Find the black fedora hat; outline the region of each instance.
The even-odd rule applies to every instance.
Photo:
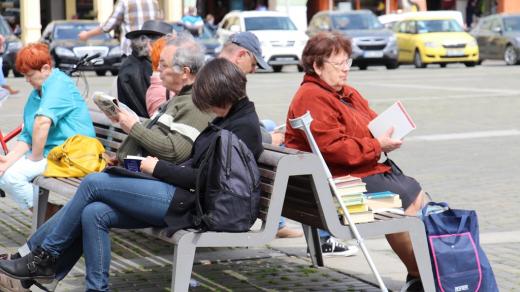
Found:
[[[157,20],[147,20],[142,26],[140,30],[136,30],[129,32],[125,35],[127,39],[131,39],[136,38],[142,35],[151,36],[163,36],[167,34],[172,32],[173,27],[169,24],[165,22]]]

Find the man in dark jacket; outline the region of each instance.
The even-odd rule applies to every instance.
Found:
[[[120,68],[117,80],[117,88],[118,100],[126,105],[138,115],[138,116],[148,118],[145,99],[145,95],[147,90],[150,85],[150,77],[152,74],[152,68],[149,54],[152,42],[158,38],[172,32],[172,26],[164,22],[156,20],[149,20],[145,22],[140,30],[132,31],[126,34],[126,38],[130,39],[132,51],[131,55],[125,59]]]

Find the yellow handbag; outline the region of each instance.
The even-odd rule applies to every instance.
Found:
[[[102,155],[105,151],[104,147],[97,139],[81,135],[76,135],[71,137],[70,137],[62,144],[53,148],[49,153],[47,159],[47,167],[43,174],[44,176],[53,177],[82,177],[93,172],[100,172],[108,165]]]

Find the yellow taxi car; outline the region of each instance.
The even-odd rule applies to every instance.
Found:
[[[463,63],[468,67],[473,67],[478,63],[479,57],[479,52],[477,42],[472,36],[465,32],[458,22],[454,19],[450,18],[419,16],[405,19],[397,23],[394,27],[396,33],[397,43],[399,51],[398,60],[400,64],[413,63],[416,68],[424,68],[429,64],[440,64],[441,67],[445,67],[449,63]]]

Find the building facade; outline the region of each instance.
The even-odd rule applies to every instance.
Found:
[[[10,9],[19,12],[18,20],[22,33],[21,37],[24,43],[37,41],[40,37],[42,29],[52,20],[63,19],[96,19],[103,23],[111,14],[116,0],[14,0],[10,1],[1,1],[2,12]],[[319,11],[331,9],[369,9],[378,14],[396,12],[400,10],[406,11],[415,10],[458,10],[464,13],[468,0],[338,0],[307,0],[306,4],[307,8],[307,20],[310,20],[313,15]],[[289,5],[289,0],[217,0],[213,1],[197,0],[191,3],[195,3],[201,16],[212,14],[217,22],[228,12],[234,10],[276,10],[277,5]],[[520,0],[478,0],[478,10],[481,15],[486,15],[503,12],[520,12]],[[158,0],[166,21],[176,21],[180,19],[185,9],[185,0]]]

